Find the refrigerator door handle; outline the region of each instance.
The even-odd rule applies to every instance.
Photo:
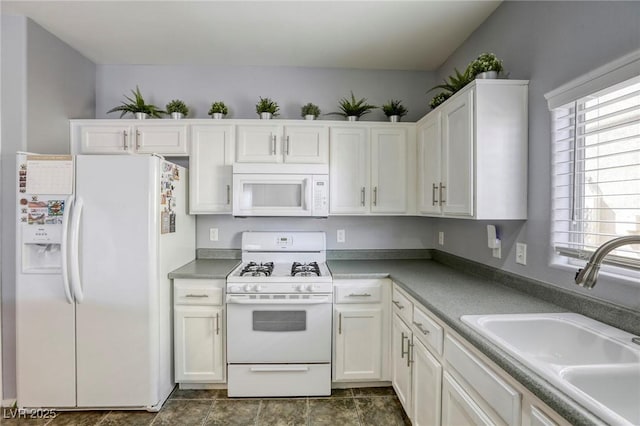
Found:
[[[73,305],[73,298],[71,292],[68,261],[69,263],[69,248],[68,243],[69,225],[73,210],[74,197],[71,195],[66,199],[64,208],[65,212],[63,218],[61,244],[61,266],[63,282],[63,286],[67,302]]]
[[[83,201],[80,197],[76,202],[73,216],[71,220],[71,234],[70,232],[71,246],[70,254],[71,262],[71,282],[75,299],[77,303],[81,303],[84,299],[80,277],[79,254],[79,233],[81,214],[82,216]]]

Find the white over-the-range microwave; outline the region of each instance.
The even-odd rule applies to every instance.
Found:
[[[272,164],[234,163],[233,168],[233,216],[294,216],[327,217],[329,212],[329,186],[328,165],[314,164]]]

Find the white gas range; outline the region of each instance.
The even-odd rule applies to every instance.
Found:
[[[244,232],[242,238],[242,263],[227,278],[227,338],[228,390],[229,396],[279,396],[330,395],[331,375],[332,287],[332,278],[326,263],[326,241],[324,232]]]

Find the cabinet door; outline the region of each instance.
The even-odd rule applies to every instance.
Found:
[[[411,418],[413,426],[433,426],[440,425],[441,415],[442,367],[438,361],[434,358],[423,344],[418,339],[414,339],[414,345],[412,348],[412,396],[413,400],[412,404],[413,410],[411,414]]]
[[[212,213],[230,213],[232,196],[232,174],[234,126],[230,125],[207,125],[205,126],[193,126],[191,130],[191,145],[189,161],[190,166],[189,183],[190,194],[189,199],[189,209],[191,214]]]
[[[388,128],[378,129],[373,128],[371,134],[371,212],[389,214],[405,214],[407,210],[407,129]]]
[[[117,124],[113,125],[91,125],[81,126],[80,131],[80,154],[121,154],[133,152],[134,136],[132,134],[132,128],[128,125]]]
[[[458,98],[452,100],[447,105],[443,106],[442,117],[443,154],[442,159],[443,209],[444,215],[467,216],[473,216],[473,189],[474,167],[473,138],[474,133],[473,112],[473,89]]]
[[[180,156],[188,154],[187,143],[187,125],[136,125],[134,139],[136,152],[141,153],[156,153],[166,155]]]
[[[332,127],[330,133],[330,214],[364,214],[369,212],[369,178],[370,172],[368,131],[364,128],[354,128]]]
[[[236,162],[263,163],[280,163],[283,161],[282,150],[282,126],[274,125],[240,125],[237,127]]]
[[[223,318],[222,308],[209,306],[174,306],[174,332],[175,378],[176,382],[199,382],[220,381],[224,379],[223,339],[222,335],[224,326],[222,322]]]
[[[410,329],[397,314],[394,313],[392,323],[392,343],[391,345],[392,353],[391,357],[392,361],[392,384],[401,403],[407,413],[412,413],[411,404],[412,400],[411,395],[411,364],[409,358],[409,347],[412,338]]]
[[[492,426],[494,424],[475,402],[471,397],[455,380],[452,376],[445,372],[443,377],[442,396],[442,425],[471,426]]]
[[[440,112],[432,112],[428,117],[417,129],[418,137],[418,208],[420,213],[431,215],[441,215],[441,210],[440,200],[441,166],[442,157],[441,154],[441,116]]]
[[[284,129],[285,140],[284,153],[284,161],[288,163],[317,164],[328,164],[329,143],[328,139],[328,128],[325,126],[289,126]]]
[[[365,305],[355,308],[336,305],[334,313],[335,358],[335,381],[344,380],[348,381],[357,380],[382,380],[382,356],[383,352],[382,341],[383,323],[382,325],[383,311],[381,305]]]

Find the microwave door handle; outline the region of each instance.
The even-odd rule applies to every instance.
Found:
[[[311,211],[311,187],[310,180],[312,179],[307,178],[305,180],[304,178],[305,192],[305,206],[304,210],[309,211]]]

